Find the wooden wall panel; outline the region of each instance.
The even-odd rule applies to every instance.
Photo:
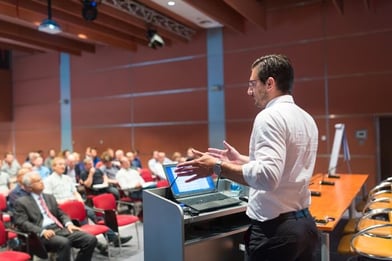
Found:
[[[113,96],[126,94],[130,93],[132,89],[130,76],[129,72],[125,70],[102,71],[90,71],[90,70],[83,73],[75,73],[71,75],[71,92],[73,100],[96,99],[104,98],[108,96]]]
[[[134,135],[135,138],[133,147],[139,149],[143,163],[146,167],[147,162],[151,157],[151,152],[154,150],[164,151],[169,158],[173,152],[178,151],[185,155],[187,148],[192,147],[201,151],[206,151],[208,148],[208,137],[207,124],[195,124],[191,125],[179,125],[167,126],[147,127],[135,128]]]
[[[98,155],[101,155],[102,152],[108,148],[118,149],[122,149],[125,151],[129,151],[131,148],[132,150],[130,137],[131,133],[131,129],[124,127],[105,127],[107,128],[91,127],[86,128],[80,127],[73,127],[73,144],[74,150],[82,154],[83,156],[87,146],[95,147],[98,151]]]
[[[368,75],[362,76],[336,79],[330,80],[329,89],[329,110],[331,114],[358,114],[387,113],[391,112],[390,98],[392,95],[392,89],[388,83],[391,79],[391,75]]]
[[[57,104],[59,107],[60,93],[60,85],[59,78],[50,76],[50,77],[41,78],[37,78],[24,81],[20,81],[16,80],[19,88],[14,88],[14,106],[17,107],[21,106],[21,107],[34,105],[49,104]]]
[[[52,129],[60,130],[60,120],[59,116],[60,114],[59,110],[60,104],[40,104],[42,105],[23,106],[17,107],[17,110],[15,112],[15,117],[16,119],[14,127],[16,132],[21,130],[25,131],[30,130],[54,130]]]
[[[170,62],[158,63],[147,66],[137,67],[133,68],[130,73],[131,80],[130,84],[133,92],[139,93],[162,90],[167,90],[191,88],[207,87],[207,79],[206,60],[204,56],[203,58],[186,58],[183,62],[181,59]]]
[[[45,148],[55,148],[58,152],[60,149],[60,145],[61,141],[59,137],[60,137],[60,128],[54,129],[49,129],[45,128],[33,129],[27,128],[29,129],[15,130],[15,145],[17,149],[15,155],[19,162],[22,163],[24,162],[29,152],[33,151],[42,150],[45,152],[49,149]]]
[[[1,69],[0,70],[0,122],[12,122],[13,120],[13,91],[12,72],[11,70]]]
[[[207,117],[207,103],[206,99],[207,95],[205,91],[199,91],[197,92],[173,94],[135,98],[134,103],[134,122],[155,122],[188,121],[205,121]]]
[[[126,124],[132,121],[131,114],[131,105],[129,99],[108,99],[102,100],[98,99],[94,100],[90,100],[76,101],[72,103],[72,122],[75,127],[82,126],[98,125],[100,126],[116,124]]]
[[[43,53],[45,54],[25,55],[18,55],[13,57],[13,65],[12,63],[13,71],[13,80],[19,84],[20,82],[43,78],[54,78],[59,77],[59,73],[60,53]],[[16,90],[20,88],[18,87]]]

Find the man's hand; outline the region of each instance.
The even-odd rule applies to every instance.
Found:
[[[78,231],[82,230],[78,227],[72,224],[71,224],[67,226],[68,231],[71,233],[74,231]]]
[[[225,141],[223,141],[223,143],[226,149],[223,150],[215,148],[209,148],[208,151],[209,154],[214,157],[226,161],[236,162],[240,159],[240,155],[241,155],[236,149],[227,142]]]
[[[191,151],[193,151],[195,155],[195,159],[178,164],[176,169],[175,172],[176,172],[178,176],[184,176],[195,175],[185,181],[188,182],[211,175],[213,172],[213,167],[216,163],[217,159],[209,154],[210,153],[203,153],[194,149]]]
[[[49,240],[51,238],[56,235],[54,231],[54,230],[49,229],[45,229],[43,232],[43,235],[42,235],[45,239]]]

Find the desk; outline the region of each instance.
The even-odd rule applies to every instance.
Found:
[[[321,257],[322,261],[326,261],[330,259],[329,252],[329,233],[333,231],[336,226],[341,219],[346,209],[350,208],[350,215],[351,217],[353,208],[352,204],[356,196],[360,191],[367,179],[369,175],[361,174],[339,174],[340,178],[327,178],[327,175],[317,174],[312,178],[312,182],[308,189],[321,192],[321,197],[313,196],[312,199],[310,209],[312,215],[319,219],[326,217],[332,217],[336,220],[331,221],[324,225],[318,224],[317,226],[319,230],[321,230],[322,234]],[[322,179],[335,182],[335,185],[319,185]]]

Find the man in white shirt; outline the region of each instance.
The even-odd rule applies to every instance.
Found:
[[[118,171],[116,175],[116,179],[121,189],[131,197],[137,199],[142,199],[142,188],[145,183],[144,179],[141,177],[139,172],[131,167],[129,159],[125,156],[120,159],[121,167],[122,168]],[[130,193],[127,192],[130,190],[135,190]]]
[[[308,209],[310,202],[310,192],[308,188],[314,168],[317,153],[318,141],[318,130],[314,120],[309,114],[295,104],[291,94],[294,78],[294,71],[288,58],[282,55],[267,55],[256,60],[251,67],[251,75],[248,84],[247,94],[253,98],[256,106],[262,109],[255,119],[250,139],[249,156],[240,154],[234,147],[224,141],[225,150],[210,148],[206,154],[195,150],[196,159],[179,164],[176,172],[180,175],[196,175],[188,179],[189,181],[212,174],[222,175],[236,182],[250,186],[249,201],[246,213],[251,220],[251,225],[246,233],[245,238],[246,257],[248,261],[261,260],[298,260],[305,261],[312,260],[319,239],[316,225]]]

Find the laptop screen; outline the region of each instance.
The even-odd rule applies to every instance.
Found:
[[[188,179],[192,177],[190,176],[177,177],[174,171],[177,164],[174,163],[170,164],[163,164],[164,171],[171,189],[174,198],[178,198],[207,193],[215,191],[215,184],[211,176],[206,177],[195,180],[191,182],[184,182]]]

